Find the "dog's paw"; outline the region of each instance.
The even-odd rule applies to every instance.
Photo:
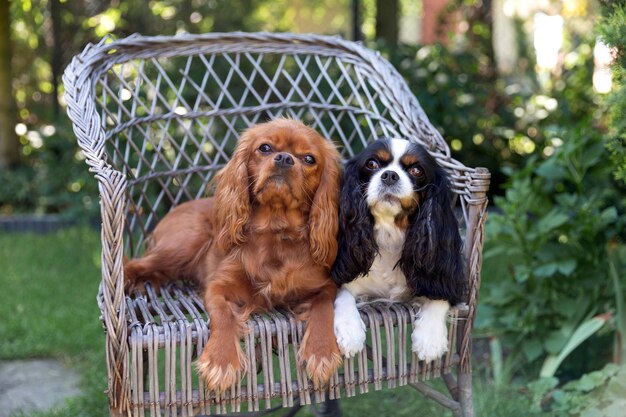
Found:
[[[347,309],[336,309],[334,320],[334,331],[340,351],[345,357],[350,358],[354,356],[364,348],[366,337],[366,327],[357,309]]]
[[[334,373],[342,363],[341,355],[336,344],[332,343],[327,349],[322,349],[316,348],[308,350],[307,345],[303,345],[299,354],[300,360],[305,363],[305,368],[315,387],[322,387],[326,385]]]
[[[207,345],[197,362],[196,366],[199,374],[205,382],[208,389],[223,392],[234,384],[240,378],[241,374],[246,368],[246,362],[243,353],[239,347],[234,345],[231,349],[224,346],[217,349],[210,345]]]
[[[150,287],[158,293],[160,292],[161,286],[160,282],[151,280],[146,280],[142,281],[124,281],[124,289],[126,293],[132,295],[138,293],[145,295],[149,294],[148,288]]]
[[[431,322],[419,318],[415,321],[412,333],[412,351],[416,353],[419,359],[428,362],[432,361],[439,358],[448,351],[448,342],[446,325],[436,322]]]

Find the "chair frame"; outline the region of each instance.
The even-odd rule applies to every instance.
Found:
[[[71,61],[63,76],[68,113],[85,160],[98,182],[101,207],[102,275],[98,301],[105,330],[109,404],[112,415],[192,415],[241,410],[241,404],[247,402],[249,411],[259,410],[259,401],[264,400],[268,409],[272,399],[281,398],[284,407],[310,403],[339,398],[342,392],[349,396],[367,392],[371,384],[378,391],[386,381],[389,387],[408,384],[452,411],[455,416],[473,417],[471,370],[472,333],[477,304],[490,173],[484,168],[468,168],[451,157],[448,145],[431,123],[401,76],[381,55],[357,43],[329,36],[237,32],[155,37],[132,36],[118,40],[104,39],[98,44],[88,46]],[[192,360],[208,337],[207,315],[192,288],[177,284],[158,292],[148,287],[148,295],[124,294],[123,259],[139,248],[158,216],[154,215],[152,226],[136,221],[141,209],[128,195],[139,182],[132,170],[119,163],[126,157],[114,143],[123,132],[141,125],[188,117],[227,118],[235,114],[300,115],[302,111],[323,111],[364,118],[362,125],[378,123],[376,130],[422,143],[449,174],[464,225],[464,255],[467,266],[468,291],[465,303],[452,309],[450,327],[451,348],[446,357],[428,364],[420,363],[406,347],[416,307],[410,304],[372,305],[360,309],[373,343],[360,356],[344,360],[344,374],[335,374],[326,393],[313,390],[299,366],[290,362],[289,352],[297,342],[303,327],[287,311],[251,317],[246,344],[248,359],[261,362],[263,380],[259,384],[253,371],[246,378],[247,386],[238,385],[223,396],[192,385]],[[183,115],[172,105],[163,112],[141,115],[106,112],[110,104],[124,107],[122,86],[134,96],[135,92],[118,74],[119,91],[107,91],[110,73],[125,63],[184,57],[247,57],[251,54],[285,57],[300,56],[331,60],[333,64],[349,66],[375,93],[374,100],[385,108],[382,112],[370,103],[353,104],[361,100],[355,95],[337,105],[310,101],[290,102],[287,95],[245,109],[220,107],[218,102],[209,110],[187,109]],[[163,173],[150,171],[142,178],[159,181],[165,190],[175,175],[197,174],[201,169],[192,165],[186,168]],[[339,135],[348,157],[353,153],[349,136],[339,128],[328,133],[319,118],[314,126],[328,137]],[[424,383],[428,378],[442,376],[449,392],[447,396]],[[128,231],[132,224],[139,228],[140,239],[134,243]],[[280,365],[280,381],[275,380],[271,369],[277,360]],[[158,365],[165,374],[165,389],[160,389]],[[373,140],[373,134],[357,131],[361,141]],[[171,200],[174,206],[191,195],[183,193]],[[202,169],[216,171],[219,163]],[[245,120],[253,122],[257,119],[243,115]],[[341,79],[342,84],[350,84],[347,77]]]

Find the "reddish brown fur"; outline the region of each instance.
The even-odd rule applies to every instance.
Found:
[[[169,279],[187,278],[198,281],[203,289],[205,306],[210,317],[210,337],[198,362],[198,369],[210,389],[224,390],[234,383],[246,365],[239,342],[245,331],[245,322],[250,313],[283,306],[297,310],[306,323],[305,335],[298,355],[316,385],[325,385],[341,361],[333,330],[333,304],[336,288],[330,277],[329,271],[337,252],[337,211],[340,157],[334,146],[313,130],[295,121],[281,119],[252,127],[243,134],[232,159],[218,176],[215,197],[185,203],[172,210],[158,225],[151,236],[152,244],[143,257],[125,263],[125,278],[128,287],[141,287],[146,280],[158,285]],[[274,158],[277,152],[287,152],[294,158],[294,165],[285,171],[277,170]],[[271,144],[273,151],[269,156],[258,150],[261,144]],[[307,154],[313,155],[317,163],[310,166],[301,160]]]
[[[419,159],[414,155],[413,155],[407,154],[409,155],[404,155],[400,160],[403,165],[406,166],[410,166],[419,162]]]
[[[391,161],[393,157],[392,156],[390,152],[385,149],[380,149],[376,152],[376,156],[382,161]]]

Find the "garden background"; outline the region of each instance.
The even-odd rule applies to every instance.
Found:
[[[454,157],[469,166],[485,166],[493,173],[482,282],[476,327],[475,382],[477,416],[571,415],[576,416],[623,416],[626,405],[626,309],[624,305],[626,281],[626,86],[626,2],[581,0],[153,0],[142,2],[123,0],[0,0],[0,225],[0,359],[55,357],[78,369],[83,377],[83,395],[41,415],[104,415],[106,411],[103,339],[95,299],[99,274],[98,204],[96,183],[87,170],[65,113],[60,75],[71,58],[87,44],[108,35],[118,38],[137,32],[146,35],[227,31],[283,31],[337,34],[381,51],[405,78],[427,114],[451,146]],[[392,408],[399,415],[422,413],[440,415],[438,407],[401,388],[342,401],[344,415],[387,415]],[[45,235],[7,232],[9,225],[27,216],[52,214],[72,227]]]

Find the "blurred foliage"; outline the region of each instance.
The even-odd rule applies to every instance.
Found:
[[[487,226],[486,237],[485,265],[494,262],[499,265],[498,276],[488,277],[483,283],[477,327],[491,329],[503,340],[519,369],[528,368],[525,364],[535,364],[548,354],[559,354],[578,325],[595,314],[604,313],[606,308],[615,300],[607,262],[607,245],[624,232],[626,223],[623,191],[611,179],[612,166],[606,163],[608,155],[602,136],[583,122],[580,126],[560,131],[564,141],[551,157],[544,160],[534,157],[530,158],[524,168],[512,174],[507,184],[504,197],[495,197],[495,203],[500,212],[491,214]],[[596,360],[607,361],[609,351],[605,357],[588,358],[585,362],[588,366],[597,365]]]
[[[571,51],[565,58],[562,73],[555,77],[547,88],[541,88],[534,73],[531,53],[520,58],[522,72],[516,78],[500,79],[495,75],[487,3],[465,0],[454,0],[447,13],[465,17],[469,24],[464,32],[456,35],[452,45],[411,46],[402,44],[389,58],[405,78],[432,121],[451,145],[456,157],[471,166],[485,166],[493,173],[491,194],[502,194],[501,186],[506,180],[506,169],[520,168],[528,155],[548,156],[563,139],[554,133],[561,126],[568,126],[588,117],[597,100],[591,89],[591,39],[573,39]],[[60,73],[60,68],[54,71],[50,64],[55,50],[60,52],[62,66],[88,42],[93,42],[110,33],[120,37],[137,32],[147,35],[239,30],[291,30],[296,26],[304,30],[323,27],[330,33],[346,34],[349,26],[349,0],[339,2],[294,0],[215,0],[208,2],[185,0],[134,2],[119,0],[98,1],[29,0],[11,3],[12,29],[16,53],[13,59],[15,93],[19,111],[19,121],[25,128],[21,134],[25,165],[10,176],[7,187],[20,188],[20,193],[5,193],[0,200],[0,212],[23,211],[63,211],[67,206],[51,204],[49,198],[29,197],[46,204],[34,204],[11,196],[26,193],[24,185],[37,177],[43,183],[33,190],[48,189],[61,193],[74,193],[78,212],[86,195],[75,185],[84,181],[74,175],[81,170],[68,169],[65,184],[43,185],[49,176],[32,171],[43,164],[34,160],[45,156],[57,133],[49,138],[39,132],[45,126],[54,126],[58,132],[69,132],[65,138],[70,148],[73,143],[72,134],[54,114],[54,84],[51,79],[53,73]],[[375,0],[365,0],[362,5],[364,32],[368,35],[375,19]],[[62,22],[57,34],[52,29],[51,1],[59,1],[57,16]],[[529,43],[525,36],[519,36],[520,48],[529,52]],[[39,133],[43,140],[36,148],[28,137]],[[368,46],[387,51],[386,45],[372,41]],[[415,9],[411,2],[401,1],[403,11]],[[80,165],[80,161],[74,159],[68,162]],[[62,89],[57,93],[62,102]]]
[[[521,167],[529,156],[549,157],[565,138],[559,136],[561,128],[576,125],[582,120],[593,120],[601,99],[592,89],[593,60],[593,36],[578,33],[574,26],[569,41],[569,52],[563,56],[561,68],[541,84],[533,67],[534,57],[528,40],[521,32],[518,37],[520,56],[518,73],[510,77],[500,79],[495,72],[496,65],[491,44],[491,27],[479,18],[485,14],[483,2],[459,0],[451,2],[448,13],[466,16],[468,27],[464,34],[455,34],[449,46],[438,44],[424,46],[414,45],[401,45],[392,53],[381,41],[371,46],[381,50],[404,77],[432,122],[450,145],[456,158],[471,166],[486,166],[492,173],[491,195],[500,195],[508,174]]]
[[[75,54],[79,53],[88,42],[96,42],[104,36],[111,34],[117,37],[123,37],[135,33],[146,35],[172,35],[183,32],[200,33],[215,31],[254,31],[258,30],[283,31],[290,29],[297,21],[306,31],[307,25],[323,24],[329,34],[347,34],[347,20],[348,0],[335,1],[331,6],[326,0],[281,0],[277,1],[263,0],[170,0],[138,2],[119,0],[77,0],[26,0],[10,2],[11,26],[15,53],[13,57],[14,87],[22,121],[30,126],[51,120],[52,84],[51,55],[55,47],[61,51],[63,68]],[[51,1],[58,1],[58,16],[62,23],[58,33],[52,32]]]
[[[609,138],[608,145],[611,155],[612,161],[616,168],[614,177],[626,185],[626,120],[624,116],[626,112],[626,5],[624,1],[616,1],[609,4],[604,11],[604,17],[599,24],[599,33],[604,42],[615,50],[615,59],[612,69],[614,82],[620,87],[612,92],[607,103],[610,117],[608,134]]]
[[[623,58],[626,21],[622,6],[611,5],[599,27],[609,44],[618,47],[613,92],[606,98],[594,93],[591,80],[593,40],[581,33],[568,39],[574,50],[564,55],[562,70],[551,74],[539,83],[553,111],[543,112],[528,129],[538,129],[533,141],[540,152],[533,152],[520,169],[503,168],[509,177],[504,186],[505,194],[494,199],[496,211],[489,216],[486,231],[484,273],[477,323],[479,329],[490,332],[500,341],[507,356],[505,365],[510,377],[536,378],[542,361],[563,353],[574,334],[594,315],[610,324],[588,338],[566,358],[558,370],[557,377],[564,381],[578,378],[585,373],[601,367],[619,354],[623,337],[618,323],[623,315],[623,279],[625,272],[621,263],[607,261],[614,253],[626,253],[626,184],[622,181],[624,169],[624,107]],[[554,396],[550,409],[560,411],[571,409],[571,415],[603,415],[593,408],[575,407],[575,402],[594,404],[589,391],[575,389],[576,384],[557,387],[555,378],[544,392]],[[513,127],[523,126],[518,119]],[[611,347],[611,338],[617,342]]]
[[[3,186],[0,190],[0,215],[18,212],[63,213],[68,216],[85,215],[89,217],[97,210],[95,184],[81,159],[69,122],[64,114],[55,114],[57,100],[63,103],[63,90],[55,91],[54,75],[59,75],[72,57],[81,51],[87,43],[99,41],[103,36],[112,34],[116,37],[122,37],[135,33],[146,35],[172,35],[183,32],[196,33],[215,31],[285,31],[297,24],[304,32],[315,27],[324,27],[328,34],[347,34],[349,0],[331,2],[324,0],[211,0],[154,0],[147,2],[135,2],[120,0],[25,0],[10,2],[11,28],[14,54],[12,59],[13,85],[18,111],[16,130],[20,138],[22,154],[22,165],[13,170],[0,173]]]
[[[517,166],[523,161],[524,149],[519,149],[521,153],[511,152],[512,146],[521,144],[512,128],[517,120],[511,100],[521,103],[526,101],[524,97],[515,95],[519,92],[509,88],[510,94],[505,93],[503,84],[499,89],[494,87],[494,80],[488,68],[491,64],[487,57],[472,49],[451,49],[439,44],[424,46],[400,45],[389,59],[404,77],[434,126],[440,131],[455,153],[456,157],[468,165],[489,167],[492,172],[495,184],[502,184],[504,177],[499,168],[502,163]],[[384,45],[379,45],[378,49],[385,49]]]
[[[529,384],[530,393],[534,400],[531,408],[532,412],[543,412],[548,411],[560,416],[595,417],[622,417],[626,408],[626,366],[620,366],[613,364],[608,364],[600,370],[591,372],[560,387],[558,379],[553,377],[540,379]]]
[[[84,158],[81,151],[77,148],[69,122],[66,121],[55,125],[45,125],[29,131],[22,139],[23,163],[12,171],[0,171],[0,181],[3,185],[0,189],[0,214],[10,214],[14,212],[24,212],[40,214],[47,213],[60,213],[67,218],[93,218],[98,214],[97,194],[98,196],[97,184],[83,162]]]

